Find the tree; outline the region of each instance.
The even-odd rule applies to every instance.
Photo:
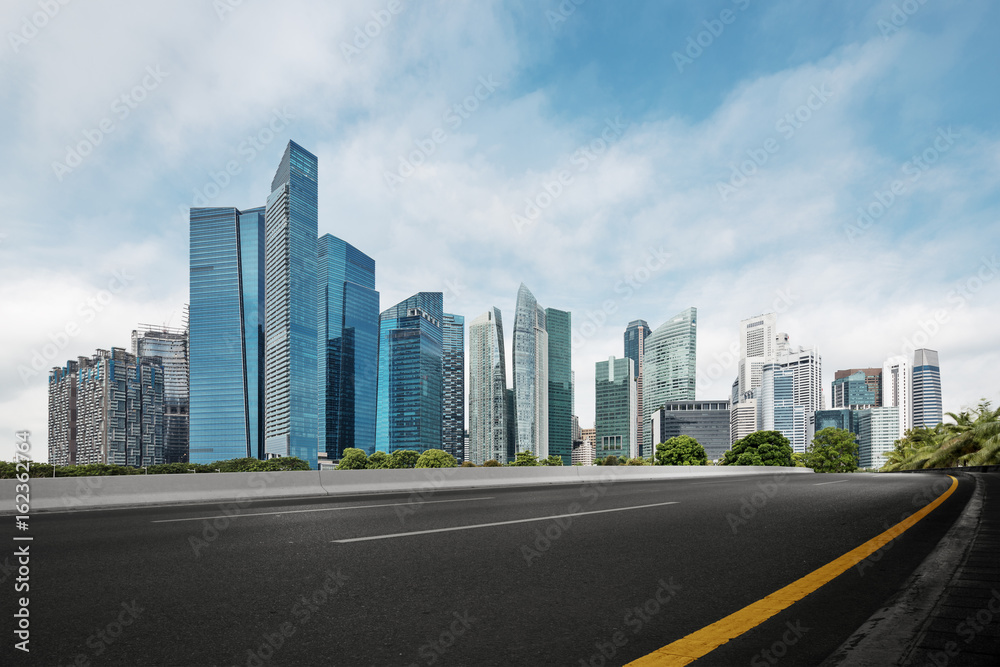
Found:
[[[477,467],[473,462],[466,460],[467,461],[463,461],[460,467]]]
[[[562,466],[564,465],[562,457],[557,455],[550,455],[545,459],[538,462],[542,465],[549,466]]]
[[[395,469],[410,468],[414,468],[421,454],[413,450],[397,450],[391,454],[391,467]]]
[[[788,440],[779,431],[757,431],[735,442],[730,450],[726,452],[720,465],[761,466],[792,466],[792,449]]]
[[[616,455],[610,455],[602,459],[597,459],[595,462],[596,465],[610,466],[614,466],[621,465],[620,461]]]
[[[388,453],[381,451],[377,451],[367,458],[367,469],[388,469],[392,467],[392,459]]]
[[[346,448],[336,468],[338,470],[355,470],[366,469],[368,466],[368,458],[366,454],[363,450],[355,448]]]
[[[457,467],[457,461],[454,456],[440,449],[428,449],[420,455],[415,465],[415,468],[446,468]]]
[[[538,466],[539,464],[536,456],[531,452],[526,450],[517,453],[516,456],[515,461],[510,464],[512,466]]]
[[[625,461],[624,465],[631,466],[637,466],[650,465],[648,461],[641,457],[632,457],[634,458],[629,458]]]
[[[490,459],[483,463],[483,467],[502,467],[501,463],[494,459]]]
[[[811,468],[818,473],[836,472],[841,473],[854,472],[858,470],[859,458],[859,448],[855,434],[847,430],[835,428],[824,428],[816,433],[812,441],[801,458],[806,467]]]
[[[655,465],[707,465],[707,456],[703,446],[694,438],[686,435],[672,437],[663,443],[656,444]]]

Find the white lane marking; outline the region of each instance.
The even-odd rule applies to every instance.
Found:
[[[362,509],[411,505],[419,505],[437,503],[460,502],[494,499],[496,497],[478,497],[474,498],[466,498],[429,501],[366,505],[342,507],[320,508],[254,513],[236,513],[224,515],[156,520],[150,523],[162,523],[205,520],[220,518],[233,518],[313,512],[332,511],[339,511],[355,509]]]
[[[604,513],[615,512],[677,504],[677,501],[666,502],[634,506],[565,514],[514,520],[425,530],[336,540],[331,541],[335,543],[345,543],[385,539],[417,535],[456,531],[540,521],[562,518]]]
[[[848,481],[850,480],[837,480],[839,481],[835,481],[819,483],[813,484],[816,485],[832,484],[839,483]]]

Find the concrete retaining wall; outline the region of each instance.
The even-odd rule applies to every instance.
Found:
[[[669,466],[557,467],[527,467],[416,469],[388,470],[267,472],[263,473],[225,473],[49,478],[31,478],[30,483],[30,508],[32,512],[167,504],[234,501],[253,499],[402,492],[416,493],[446,489],[484,488],[594,482],[659,480],[814,472],[806,468],[762,467]],[[17,479],[0,480],[0,514],[15,514],[15,490]]]

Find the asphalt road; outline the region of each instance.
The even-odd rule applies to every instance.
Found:
[[[30,654],[14,650],[15,573],[3,571],[4,664],[72,665],[617,665],[641,657],[760,599],[871,539],[941,494],[951,482],[945,475],[800,475],[638,482],[439,492],[421,497],[400,494],[257,502],[241,507],[211,504],[69,513],[39,513],[31,517]],[[879,553],[761,625],[700,659],[698,665],[817,665],[892,595],[951,525],[971,493],[972,483],[964,481],[946,502]],[[12,545],[13,517],[2,516],[3,536]]]

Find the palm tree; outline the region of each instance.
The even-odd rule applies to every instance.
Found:
[[[974,411],[963,411],[958,415],[947,413],[955,422],[944,427],[947,434],[938,451],[929,458],[927,467],[947,467],[973,465],[987,465],[1000,463],[1000,408],[992,410],[990,401],[983,400]]]

